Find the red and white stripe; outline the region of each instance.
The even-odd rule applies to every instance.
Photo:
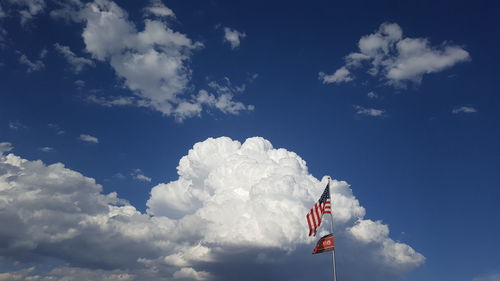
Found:
[[[331,214],[331,204],[330,199],[328,199],[323,203],[322,204],[316,203],[314,204],[313,209],[312,207],[306,217],[309,228],[309,236],[316,236],[317,230],[321,224],[323,214]]]

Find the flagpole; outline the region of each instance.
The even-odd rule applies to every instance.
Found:
[[[332,252],[333,271],[333,281],[337,281],[336,268],[336,264],[335,249],[335,245],[334,248]],[[333,211],[332,209],[330,214],[331,218],[331,222],[330,226],[331,228],[331,232],[335,242],[335,236],[333,230]],[[331,194],[331,188],[330,191],[330,196],[331,206],[333,206],[333,200]],[[330,177],[328,177],[328,186],[330,186]]]

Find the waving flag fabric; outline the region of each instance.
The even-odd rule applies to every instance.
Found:
[[[312,253],[312,254],[316,254],[326,252],[333,251],[334,249],[334,239],[333,234],[329,234],[327,235],[322,237],[322,238],[318,240],[317,244]]]
[[[317,230],[321,224],[323,214],[331,214],[331,203],[330,196],[329,183],[328,183],[323,193],[318,201],[310,210],[306,217],[309,229],[309,236],[316,236]]]

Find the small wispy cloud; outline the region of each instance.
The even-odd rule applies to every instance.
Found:
[[[20,17],[21,25],[24,26],[29,22],[36,16],[44,12],[45,8],[46,8],[46,4],[44,0],[11,0],[9,1],[2,1],[2,3],[7,2],[17,12]],[[2,12],[0,8],[0,17]]]
[[[9,124],[9,128],[13,130],[20,130],[27,129],[28,127],[20,122],[21,121],[14,120],[16,121],[10,121]]]
[[[151,182],[152,179],[149,177],[145,176],[142,170],[140,169],[134,169],[131,174],[131,176],[135,179],[139,181],[150,182]]]
[[[85,142],[94,143],[99,143],[99,142],[98,138],[87,134],[81,134],[79,137],[80,140]]]
[[[17,53],[20,55],[18,59],[19,63],[23,64],[23,65],[27,66],[27,72],[29,73],[42,70],[45,66],[45,64],[40,60],[35,60],[33,61],[29,59],[26,55],[19,52]]]
[[[54,150],[52,147],[44,146],[46,147],[41,147],[39,150],[43,152],[50,152]]]
[[[74,81],[74,85],[78,88],[76,89],[81,89],[85,87],[86,86],[86,82],[82,80],[78,80]]]
[[[477,111],[478,110],[473,107],[469,106],[463,106],[455,108],[452,111],[453,114],[466,113],[476,113]]]
[[[6,14],[3,9],[1,5],[0,6],[0,18],[2,18],[6,17]]]
[[[370,91],[367,95],[367,97],[371,99],[375,99],[378,98],[378,94],[374,93],[376,92]]]
[[[87,102],[98,104],[105,107],[124,106],[131,106],[146,107],[147,105],[141,100],[139,100],[133,97],[127,96],[117,96],[101,97],[94,95],[89,95],[86,99]]]
[[[71,66],[73,71],[73,72],[78,73],[82,71],[86,66],[94,66],[94,62],[91,60],[83,57],[79,57],[67,46],[62,45],[58,43],[55,43],[54,46],[55,50],[62,55]]]
[[[59,125],[53,123],[49,123],[48,126],[51,129],[56,132],[57,135],[61,135],[65,133],[65,131],[61,129]]]
[[[47,54],[48,54],[48,50],[45,48],[44,48],[40,51],[39,56],[39,58],[42,59],[46,58]]]
[[[494,273],[490,274],[476,277],[471,281],[500,281],[500,273]]]
[[[369,116],[374,117],[385,117],[386,115],[386,111],[382,109],[367,108],[357,105],[355,105],[354,108],[356,110],[356,114],[359,115]]]
[[[116,172],[113,176],[113,178],[122,180],[126,178],[126,176],[119,172],[117,174]]]
[[[176,121],[181,122],[186,119],[193,116],[200,116],[203,107],[219,109],[222,113],[236,115],[243,111],[251,111],[256,108],[252,105],[247,105],[241,102],[233,100],[235,96],[244,92],[246,88],[246,84],[236,85],[233,84],[228,77],[224,77],[220,82],[212,81],[208,83],[209,90],[201,89],[191,102],[182,102],[176,110]]]

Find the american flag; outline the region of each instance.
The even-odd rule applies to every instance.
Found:
[[[314,204],[313,209],[312,207],[306,217],[309,228],[309,236],[316,236],[317,230],[321,224],[323,214],[331,214],[331,203],[330,196],[329,183],[328,183],[318,202]]]

